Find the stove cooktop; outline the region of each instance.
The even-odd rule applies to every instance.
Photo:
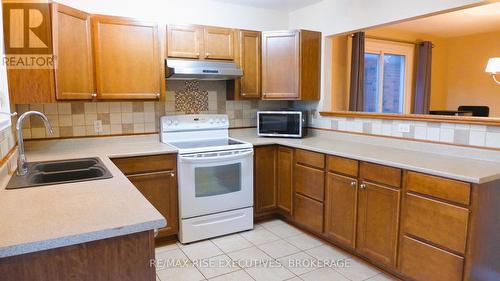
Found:
[[[230,138],[223,138],[221,139],[212,139],[200,140],[180,141],[168,142],[166,143],[178,149],[180,153],[202,152],[218,150],[225,150],[247,148],[252,147],[252,145],[248,143],[234,139]]]

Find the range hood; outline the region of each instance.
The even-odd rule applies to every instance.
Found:
[[[233,62],[205,61],[195,60],[169,59],[165,60],[166,74],[166,78],[173,80],[233,80],[242,76],[244,72]]]

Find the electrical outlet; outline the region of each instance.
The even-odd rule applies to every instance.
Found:
[[[410,125],[408,124],[398,124],[398,131],[402,133],[409,133],[410,131]]]
[[[94,123],[94,131],[97,133],[101,133],[103,132],[102,121],[103,120],[95,120]]]
[[[316,109],[312,109],[311,111],[311,115],[312,119],[318,118],[317,117],[317,110]]]

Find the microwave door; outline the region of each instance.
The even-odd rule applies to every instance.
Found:
[[[259,135],[270,136],[286,136],[297,137],[301,135],[301,125],[300,118],[301,118],[299,114],[293,114],[268,113],[264,114],[259,114]]]

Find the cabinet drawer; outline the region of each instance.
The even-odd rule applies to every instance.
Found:
[[[324,171],[296,164],[294,171],[294,177],[295,191],[312,198],[322,202],[324,199]]]
[[[358,161],[356,160],[341,157],[333,156],[327,156],[327,163],[328,171],[332,172],[349,176],[356,177],[358,176]]]
[[[324,169],[325,165],[325,159],[324,154],[299,149],[295,149],[295,154],[296,162],[302,164],[320,169]]]
[[[176,169],[176,154],[162,154],[164,155],[159,155],[143,156],[133,157],[117,158],[111,159],[114,164],[126,175],[153,172],[157,171],[174,170]]]
[[[405,202],[404,227],[405,234],[407,233],[460,253],[465,253],[466,240],[469,214],[469,210],[464,208],[415,195],[410,194],[406,194]]]
[[[400,262],[400,269],[403,274],[415,280],[436,281],[441,281],[445,280],[450,281],[458,281],[462,280],[462,275],[464,262],[464,258],[445,251],[408,237],[404,236],[402,240]]]
[[[470,184],[463,182],[423,174],[414,172],[407,172],[406,185],[408,191],[412,191],[450,201],[466,205],[470,204]]]
[[[396,187],[401,187],[401,173],[402,173],[400,169],[381,165],[365,162],[360,162],[360,176],[362,180],[366,180],[391,186]]]
[[[323,203],[317,201],[301,195],[299,194],[295,194],[294,199],[294,208],[293,215],[296,222],[320,234],[323,230]]]

